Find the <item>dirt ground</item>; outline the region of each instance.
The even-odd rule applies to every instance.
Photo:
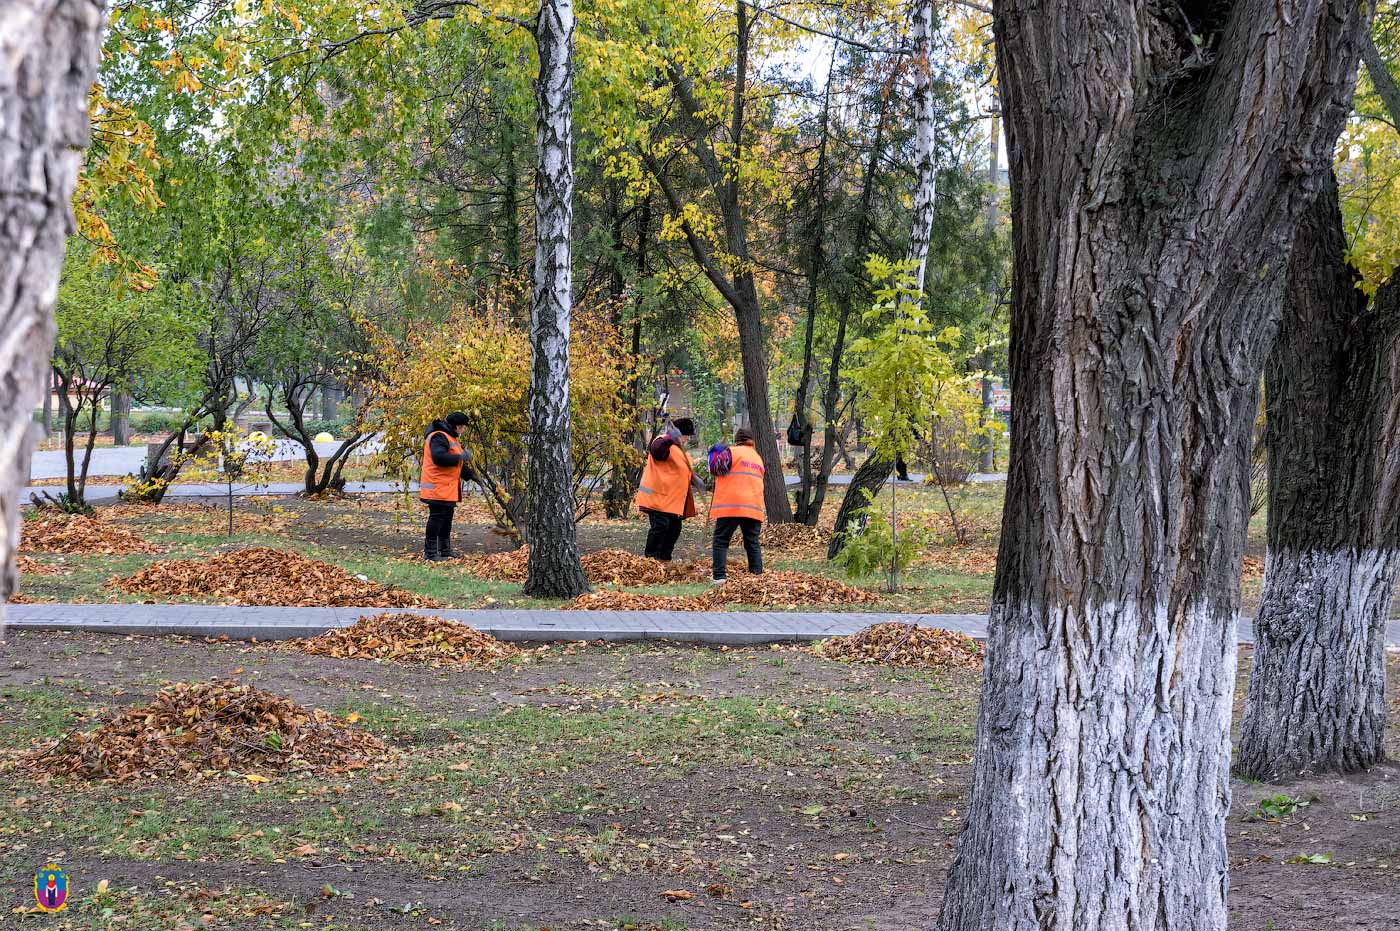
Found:
[[[785,931],[906,931],[931,927],[967,794],[978,681],[969,673],[923,673],[829,663],[793,647],[732,650],[654,646],[557,646],[495,671],[440,670],[310,657],[249,644],[25,633],[10,636],[0,667],[0,926],[76,929],[452,928],[464,931],[778,929]],[[166,681],[231,676],[355,720],[388,742],[393,755],[361,772],[257,781],[229,774],[195,786],[149,781],[96,785],[34,780],[18,763],[23,752],[92,723],[102,708],[144,702]],[[1231,927],[1245,931],[1383,931],[1400,925],[1400,768],[1388,764],[1361,775],[1269,786],[1236,782],[1231,820]],[[62,916],[21,916],[9,910],[30,903],[33,871],[51,860],[70,870],[75,906]],[[1400,685],[1400,662],[1392,663],[1392,686]]]

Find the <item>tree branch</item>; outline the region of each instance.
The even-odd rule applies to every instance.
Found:
[[[1361,47],[1361,55],[1372,83],[1388,114],[1392,125],[1400,125],[1400,89],[1380,53],[1372,36],[1368,34],[1363,37]]]
[[[901,54],[906,49],[877,46],[792,19],[778,12],[770,7],[762,6],[752,0],[739,0],[743,4],[751,9],[757,14],[765,14],[805,32],[827,38],[862,50],[880,54]],[[990,8],[985,11],[990,13]]]

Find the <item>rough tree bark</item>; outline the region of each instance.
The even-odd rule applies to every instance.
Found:
[[[529,452],[529,556],[525,594],[543,597],[573,597],[589,589],[580,561],[573,504],[572,452],[569,396],[569,348],[572,290],[571,241],[573,186],[572,134],[574,9],[571,0],[542,0],[535,31],[540,63],[537,87],[536,247],[531,322],[532,367]]]
[[[1325,771],[1349,772],[1369,767],[1383,759],[1386,711],[1384,632],[1400,565],[1400,510],[1395,499],[1400,487],[1400,393],[1400,283],[1394,278],[1379,289],[1370,308],[1345,257],[1346,243],[1334,177],[1328,183],[1301,224],[1294,245],[1287,298],[1279,334],[1266,366],[1269,549],[1260,607],[1255,620],[1255,648],[1235,765],[1241,775],[1266,781]]]
[[[130,418],[132,398],[128,392],[115,390],[111,392],[110,403],[110,422],[114,446],[125,446],[130,444]]]
[[[74,228],[71,200],[82,152],[91,137],[86,98],[96,70],[105,6],[96,0],[8,0],[0,6],[0,522],[0,639],[3,635],[3,605],[19,585],[14,556],[20,533],[19,493],[25,482],[36,428],[32,414],[42,397],[55,332],[53,314],[67,234]]]
[[[1011,161],[1015,291],[1011,322],[1012,456],[992,603],[971,799],[944,895],[941,931],[1140,929],[1226,929],[1228,779],[1239,565],[1245,543],[1249,441],[1265,353],[1273,335],[1289,248],[1348,110],[1368,5],[1345,0],[1242,0],[1177,6],[1118,0],[999,0],[994,15],[999,82]]]

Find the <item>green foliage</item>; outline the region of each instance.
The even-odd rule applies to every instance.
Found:
[[[851,347],[858,362],[850,374],[859,394],[856,407],[868,431],[875,438],[874,451],[892,460],[896,455],[912,458],[924,427],[952,414],[956,392],[970,392],[973,376],[964,373],[951,351],[958,345],[960,333],[957,327],[936,328],[926,314],[913,274],[913,261],[892,262],[872,254],[867,263],[867,271],[877,286],[875,306],[864,314],[865,321],[875,326],[873,334],[857,339]]]
[[[1246,816],[1247,820],[1282,820],[1293,816],[1311,804],[1313,798],[1291,796],[1285,793],[1279,793],[1262,799]]]
[[[834,562],[844,568],[850,579],[861,579],[889,570],[893,564],[900,573],[910,565],[921,544],[921,532],[915,528],[904,527],[897,540],[887,514],[883,513],[875,496],[869,489],[861,489],[866,503],[853,513],[852,528],[847,531],[843,545]]]

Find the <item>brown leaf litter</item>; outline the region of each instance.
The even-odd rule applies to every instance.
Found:
[[[277,647],[308,654],[351,659],[384,660],[437,667],[448,666],[491,667],[523,654],[518,647],[498,640],[467,625],[437,616],[402,613],[384,613],[363,616],[351,627],[333,630],[312,638],[285,642]]]
[[[372,735],[337,722],[322,709],[309,710],[284,697],[230,680],[199,683],[177,682],[161,690],[151,703],[111,713],[97,728],[85,733],[74,730],[50,747],[28,755],[26,765],[47,774],[119,781],[140,777],[166,777],[190,780],[235,772],[255,782],[262,780],[261,774],[300,771],[339,771],[360,768],[388,753],[383,743]]]
[[[899,622],[890,622],[869,626],[853,635],[830,638],[819,642],[810,649],[814,654],[832,660],[854,663],[876,663],[902,667],[927,669],[956,668],[976,669],[981,667],[984,649],[978,641],[961,633]]]
[[[141,537],[124,527],[94,517],[42,512],[23,521],[21,548],[25,550],[51,553],[97,555],[122,555],[156,553],[158,549]]]
[[[645,585],[700,582],[708,577],[708,569],[697,562],[661,562],[615,548],[582,554],[581,561],[586,575],[594,584]],[[492,554],[468,554],[456,561],[473,575],[493,581],[525,582],[528,572],[528,545],[512,551]]]
[[[803,605],[856,605],[877,603],[879,596],[828,577],[787,570],[756,575],[736,574],[727,582],[696,596],[649,596],[631,592],[601,591],[585,594],[560,607],[573,610],[662,610],[695,611],[722,609],[730,605],[761,607],[794,608]]]
[[[824,558],[831,534],[829,530],[797,523],[769,523],[764,526],[762,533],[762,546],[767,550],[790,553],[815,553]]]
[[[340,567],[283,551],[260,547],[236,551],[205,559],[166,560],[152,563],[131,576],[109,580],[108,585],[128,593],[168,598],[198,598],[232,605],[366,607],[441,607],[440,603],[429,598],[353,575]]]

